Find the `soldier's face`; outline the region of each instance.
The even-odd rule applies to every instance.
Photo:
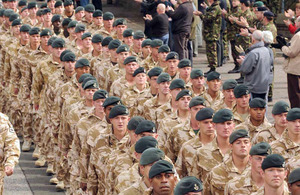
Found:
[[[185,96],[181,97],[177,102],[179,111],[180,110],[188,111],[189,109],[189,103],[191,99],[191,96]]]
[[[13,34],[17,36],[20,35],[20,29],[21,25],[17,25],[12,27]]]
[[[208,89],[213,91],[214,92],[218,92],[220,89],[222,83],[220,79],[213,79],[215,80],[207,81]]]
[[[118,58],[118,63],[123,64],[125,59],[128,57],[129,57],[129,52],[119,52],[121,53],[117,54]]]
[[[173,194],[174,188],[177,182],[177,178],[175,177],[173,173],[161,173],[161,174],[154,176],[151,180],[150,178],[151,185],[153,188],[154,193],[157,194],[164,195],[168,195]]]
[[[142,52],[144,56],[149,56],[151,54],[151,50],[152,51],[150,46],[144,46],[146,47],[142,47]]]
[[[151,164],[143,166],[140,166],[140,171],[142,176],[143,175],[146,180],[149,180],[149,172],[151,168],[151,166],[155,163],[151,163]]]
[[[236,103],[238,107],[244,108],[249,107],[250,94],[246,94],[248,95],[243,95],[242,97],[238,98],[236,98]]]
[[[125,131],[127,130],[127,126],[129,118],[128,116],[124,115],[120,115],[116,117],[111,119],[110,120],[113,127],[114,132],[116,131],[120,132]]]
[[[258,174],[260,174],[261,170],[262,172],[261,165],[263,161],[266,157],[267,156],[254,155],[252,156],[250,156],[251,168],[255,172]]]
[[[158,76],[151,76],[153,77],[149,78],[149,82],[151,87],[156,88],[157,88],[158,84],[157,85],[157,80]]]
[[[199,113],[197,112],[204,108],[206,107],[202,105],[196,105],[198,106],[194,106],[190,108],[191,118],[191,119],[196,120],[195,118],[197,113]]]
[[[75,69],[76,73],[79,77],[83,74],[86,73],[90,73],[90,67],[89,66],[86,66],[78,68]]]
[[[296,195],[300,194],[300,181],[296,181],[298,182],[294,182],[293,184],[289,184],[289,189],[291,193],[291,195]]]
[[[144,85],[146,83],[147,79],[147,75],[144,73],[141,73],[137,74],[134,78],[134,82],[138,85]]]
[[[118,54],[116,52],[117,49],[109,49],[109,51],[111,58],[116,59],[118,59]],[[124,60],[119,62],[121,63],[122,65],[124,61]]]
[[[51,10],[55,8],[54,7],[56,1],[54,0],[50,0],[52,1],[47,2],[47,7],[51,9]]]
[[[205,80],[204,76],[200,76],[200,77],[193,79],[191,79],[191,82],[194,88],[199,89],[200,89],[204,86]]]
[[[257,11],[255,13],[257,19],[261,21],[263,18],[263,12]]]
[[[272,115],[274,119],[275,123],[275,127],[276,126],[283,128],[287,128],[287,119],[286,121],[287,112],[284,112],[286,113],[282,113],[277,115]]]
[[[136,140],[137,141],[143,137],[150,136],[156,139],[157,139],[158,135],[157,133],[147,132],[143,132],[139,134],[135,134]]]
[[[173,100],[173,97],[175,101],[177,94],[178,96],[178,93],[184,89],[181,88],[177,88],[170,90],[170,92]]]
[[[67,12],[73,12],[74,10],[74,5],[69,5],[64,7]]]
[[[168,54],[168,52],[162,52],[158,53],[158,55],[159,61],[164,62],[166,61],[166,57]]]
[[[244,158],[248,156],[249,154],[249,153],[251,146],[250,138],[240,138],[238,139],[231,144],[232,150],[232,154],[238,157]]]
[[[250,117],[251,119],[257,121],[261,121],[265,118],[264,117],[266,110],[265,108],[250,108],[250,113],[249,111]]]
[[[228,90],[223,90],[223,92],[225,100],[226,100],[230,102],[236,101],[235,100],[233,89],[226,89]]]
[[[83,47],[88,49],[92,47],[92,40],[91,42],[92,38],[90,37],[88,37],[82,40],[83,44]]]
[[[64,10],[63,6],[60,6],[55,8],[55,13],[61,15],[62,15],[62,14]]]
[[[50,36],[42,36],[41,39],[41,44],[43,45],[47,45],[47,43],[50,38]]]
[[[126,25],[118,25],[117,28],[117,34],[122,35],[124,31],[125,29],[126,31],[127,27]]]
[[[14,10],[17,6],[17,1],[11,1],[13,2],[9,2],[9,6],[11,10],[12,8]]]
[[[170,81],[166,82],[160,83],[158,85],[158,89],[159,93],[161,93],[165,95],[169,94],[170,92],[169,85],[170,87]]]
[[[102,52],[102,46],[101,42],[97,43],[92,43],[93,49],[98,52]]]
[[[178,70],[178,66],[179,60],[175,59],[170,59],[166,62],[168,62],[168,70],[172,72],[177,71]]]
[[[225,139],[229,138],[229,137],[233,131],[235,127],[235,125],[233,121],[228,121],[220,123],[215,123],[215,127],[217,134],[217,136],[219,136]]]
[[[76,19],[81,21],[85,14],[84,11],[80,11],[75,14]]]
[[[273,167],[275,168],[270,168],[266,169],[263,171],[261,171],[261,174],[264,179],[265,183],[265,185],[267,185],[273,188],[278,188],[284,185],[284,179],[286,178],[287,172],[284,168],[277,168]]]
[[[92,101],[93,99],[93,97],[94,93],[99,89],[85,89],[84,91],[85,97],[87,100]]]
[[[204,119],[206,120],[199,121],[199,125],[201,133],[201,135],[204,134],[202,135],[211,136],[215,134],[215,132],[214,126],[212,120],[213,119]]]
[[[112,28],[112,27],[114,20],[113,19],[111,20],[103,20],[103,24],[105,28]]]
[[[93,19],[93,14],[94,13],[85,11],[85,19],[88,21],[92,21]]]
[[[157,58],[158,54],[158,48],[160,47],[156,47],[152,48],[151,46],[151,50],[152,56],[156,56]]]
[[[288,129],[289,135],[299,136],[300,134],[300,119],[297,119],[293,121],[288,121],[287,127]]]
[[[77,39],[81,39],[81,38],[85,31],[79,31],[81,32],[77,32],[76,35]]]
[[[53,28],[61,28],[62,26],[62,25],[61,21],[56,21],[51,24],[55,27]]]
[[[108,47],[109,46],[102,46],[103,53],[111,55],[110,54]]]
[[[190,77],[191,69],[191,67],[186,67],[182,68],[177,69],[179,70],[180,78],[182,78],[186,79]]]
[[[27,32],[20,32],[20,36],[21,40],[25,41],[23,42],[28,42],[29,40],[29,33]]]
[[[27,9],[22,12],[21,13],[21,18],[26,18],[29,14],[28,9]]]
[[[142,38],[140,39],[133,39],[133,44],[136,49],[141,49],[142,47],[142,42],[146,39]]]
[[[38,34],[33,34],[35,35],[30,35],[30,43],[33,44],[37,45],[40,44],[40,35]]]
[[[132,46],[133,44],[133,36],[128,36],[130,37],[124,37],[123,39],[124,43],[128,45],[128,46]]]
[[[104,109],[103,104],[105,100],[106,99],[98,99],[94,101],[93,100],[93,104],[95,108],[98,112],[102,112],[100,113],[104,112]]]
[[[28,8],[29,14],[29,15],[34,16],[36,16],[36,13],[38,9],[37,7],[29,9]]]
[[[64,62],[64,65],[65,71],[70,72],[74,72],[75,70],[75,63],[77,62],[73,61],[75,62],[71,61],[66,61],[68,62]]]
[[[127,64],[126,63],[125,68],[126,74],[133,75],[134,71],[140,66],[136,63],[138,62],[131,62]]]
[[[67,30],[71,36],[76,36],[75,29],[75,27],[71,27],[73,28],[67,28]]]
[[[97,17],[93,17],[93,21],[95,25],[99,26],[103,24],[103,17],[99,16]]]
[[[64,48],[59,48],[61,47],[57,48],[53,48],[52,53],[54,57],[59,58],[60,58],[61,53],[66,49]]]

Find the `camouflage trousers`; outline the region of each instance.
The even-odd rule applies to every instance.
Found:
[[[32,113],[33,107],[31,103],[25,100],[24,99],[24,103],[22,111],[23,121],[22,120],[23,130],[23,135],[24,139],[31,142],[31,140],[32,142],[34,137],[33,124],[33,115]]]
[[[0,179],[0,195],[2,195],[4,190],[4,175],[3,177],[1,172],[0,176],[1,174]],[[4,173],[3,172],[3,174],[4,174]]]
[[[7,111],[7,115],[8,115],[13,126],[17,134],[17,135],[21,135],[24,137],[24,130],[22,122],[23,116],[23,114],[21,110],[22,106],[21,106],[19,101],[16,96],[11,96],[9,100],[7,102],[7,106],[8,110]]]
[[[235,66],[236,65],[240,64],[237,62],[238,56],[239,58],[239,53],[238,52],[235,48],[236,44],[236,41],[234,40],[230,40],[231,48],[232,57],[234,61]]]
[[[218,60],[217,51],[217,42],[215,41],[206,41],[206,52],[207,58],[209,65],[209,67],[217,67]]]
[[[225,32],[223,34],[223,43],[224,47],[223,54],[224,57],[229,57],[229,45],[228,41],[227,30],[225,30]]]

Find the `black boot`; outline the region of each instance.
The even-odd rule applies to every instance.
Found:
[[[240,78],[236,79],[237,83],[239,84],[243,84],[244,82],[244,76],[241,75]]]
[[[239,73],[240,71],[239,70],[239,66],[236,62],[235,65],[234,69],[233,69],[227,72],[230,74],[235,73]]]
[[[217,69],[215,67],[211,67],[210,70],[205,73],[204,72],[204,77],[208,77],[206,76],[211,72],[215,71]]]

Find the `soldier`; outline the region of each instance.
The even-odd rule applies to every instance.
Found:
[[[274,41],[277,35],[277,29],[273,21],[275,16],[272,12],[268,11],[267,11],[263,13],[263,17],[264,16],[262,21],[263,25],[262,30],[265,31],[271,31],[274,38]]]
[[[47,7],[51,9],[53,14],[55,13],[55,9],[54,6],[56,1],[54,0],[47,0]]]
[[[67,38],[69,35],[68,28],[68,24],[73,20],[69,18],[63,18],[62,24],[63,34],[64,38]]]
[[[71,18],[72,20],[75,19],[75,14],[74,5],[72,0],[65,0],[64,3],[64,12],[62,14],[63,17],[66,18]]]
[[[113,24],[113,26],[115,30],[115,34],[112,36],[115,38],[123,41],[123,33],[127,28],[127,23],[126,19],[122,18],[119,18],[115,20]]]
[[[103,14],[101,10],[95,10],[93,14],[93,23],[88,26],[89,27],[89,31],[93,34],[100,33],[100,31],[103,27]]]
[[[59,37],[64,37],[62,27],[62,23],[63,17],[62,19],[61,15],[56,14],[52,17],[51,21],[53,28],[53,34],[54,34]]]
[[[161,195],[166,194],[170,195],[174,193],[174,189],[177,183],[177,178],[175,175],[175,173],[173,165],[169,162],[165,160],[160,160],[158,161],[152,165],[149,171],[149,179],[151,187],[147,190],[145,194],[154,194]]]
[[[75,20],[80,23],[81,23],[84,18],[85,12],[84,11],[84,7],[80,6],[79,6],[77,8],[76,6],[75,13]]]
[[[122,35],[123,37],[122,42],[123,40],[123,43],[127,45],[131,48],[133,44],[133,37],[134,33],[132,29],[128,28],[124,30]]]
[[[158,58],[158,51],[159,47],[163,45],[163,42],[159,39],[156,39],[152,40],[150,44],[151,48],[151,52],[149,56],[144,60],[143,67],[147,70],[148,70],[156,66],[157,66]]]
[[[113,82],[111,86],[110,95],[121,97],[122,97],[124,90],[134,85],[134,75],[133,77],[134,71],[140,66],[137,64],[137,60],[136,57],[132,56],[128,56],[124,61],[125,71],[125,77],[122,77],[122,76]],[[125,48],[129,49],[127,46]],[[119,48],[122,47],[121,45]]]
[[[250,97],[250,93],[247,86],[246,86],[242,84],[241,85],[237,85],[234,89],[234,95],[236,100],[236,104],[233,108],[232,110],[234,115],[234,121],[236,125],[238,125],[244,122],[248,117],[250,111],[249,104]]]
[[[277,154],[272,154],[268,156],[267,156],[262,163],[262,169],[261,174],[264,180],[264,185],[255,193],[252,194],[255,195],[264,195],[270,193],[274,194],[279,195],[279,194],[288,195],[289,193],[288,189],[285,186],[285,181],[284,181],[287,175],[287,172],[285,166],[285,161],[283,157],[281,155]]]
[[[151,55],[151,42],[153,42],[149,39],[145,39],[142,43],[141,48],[142,46],[142,51],[141,49],[142,54],[141,59],[142,59],[142,63],[141,63],[148,72],[149,68],[149,67],[144,66],[145,62],[145,61],[147,58],[147,57]],[[134,51],[133,54],[134,56]],[[147,61],[146,62],[147,64]]]
[[[223,103],[224,102],[222,107],[224,108],[233,109],[233,108],[236,104],[234,94],[234,89],[237,85],[237,82],[233,79],[227,79],[223,84],[222,90],[224,97]]]
[[[272,110],[272,116],[274,119],[274,123],[271,128],[267,129],[261,131],[254,137],[252,142],[255,143],[262,142],[266,142],[270,143],[276,140],[279,140],[282,135],[286,129],[287,127],[287,122],[286,117],[289,110],[289,106],[286,102],[282,101],[279,101],[275,103]]]
[[[26,6],[22,8],[23,9],[19,11],[21,12],[19,12],[20,14],[20,18],[22,19],[26,19],[24,18],[28,17],[29,13],[28,11],[28,7]]]
[[[178,53],[174,52],[170,52],[166,57],[166,61],[168,65],[166,69],[165,68],[165,72],[166,72],[171,76],[172,80],[177,78],[179,77],[178,70],[178,65],[180,61],[179,62],[179,57]]]
[[[197,150],[196,154],[194,155],[192,171],[191,175],[195,176],[203,181],[207,178],[208,173],[216,166],[223,162],[227,158],[230,151],[230,147],[229,138],[234,129],[235,125],[233,121],[233,116],[232,112],[228,109],[222,109],[215,113],[213,117],[213,121],[216,131],[217,137],[211,142]]]
[[[7,116],[1,113],[0,112],[1,136],[1,166],[0,187],[0,194],[3,194],[4,182],[4,176],[11,176],[13,173],[15,165],[17,164],[20,156],[20,145],[19,140]]]
[[[93,75],[97,74],[95,72],[96,68],[99,68],[96,66],[101,66],[101,64],[100,63],[106,59],[103,59],[102,43],[103,39],[102,35],[98,34],[94,34],[91,41],[92,41],[92,43],[93,49],[91,54],[92,58],[90,61],[91,65],[91,74]]]
[[[208,86],[208,88],[204,94],[203,95],[203,96],[206,101],[206,105],[207,107],[211,107],[214,110],[219,110],[220,106],[223,104],[223,100],[224,96],[222,92],[220,90],[222,82],[220,73],[213,71],[208,74],[207,75],[207,80],[206,82]]]
[[[141,60],[145,59],[142,52],[142,48],[143,42],[145,39],[145,35],[142,31],[138,30],[139,31],[134,32],[133,37],[133,44],[131,48],[130,49],[132,55],[138,57],[138,60],[143,61]]]
[[[184,80],[185,84],[186,84],[186,88],[190,88],[191,86],[190,80],[190,76],[192,68],[192,64],[190,60],[188,59],[183,59],[178,63],[178,67],[179,77],[180,79]]]
[[[88,26],[92,25],[93,21],[93,13],[95,12],[95,8],[93,4],[87,4],[84,8],[84,20],[83,18],[82,22],[86,27],[90,27]]]
[[[36,26],[38,23],[38,21],[36,17],[36,12],[37,14],[38,8],[36,2],[29,2],[27,8],[28,6],[28,10],[29,14],[27,18],[24,18],[23,22],[26,24],[28,24],[32,26]]]
[[[197,112],[196,119],[199,123],[199,128],[198,130],[194,130],[196,134],[196,136],[188,141],[184,142],[179,152],[178,157],[176,161],[176,169],[180,177],[184,177],[190,175],[192,171],[191,170],[193,166],[193,159],[196,153],[196,151],[204,145],[208,144],[208,143],[212,142],[215,137],[215,130],[213,124],[212,119],[214,112],[211,108],[202,108],[201,110]]]
[[[82,46],[79,51],[78,50],[77,56],[81,56],[80,57],[88,59],[90,61],[92,57],[92,49],[93,51],[92,42],[92,34],[89,32],[84,32],[86,33],[82,34],[81,38],[82,42]]]
[[[155,95],[156,97],[157,91],[158,93],[157,84],[157,80],[159,75],[163,72],[162,68],[158,67],[156,67],[152,68],[152,69],[148,71],[148,80],[150,87],[150,92],[154,98]]]
[[[108,36],[112,36],[114,32],[113,30],[114,16],[111,12],[105,12],[103,15],[103,29],[99,32],[102,36],[106,37]]]
[[[28,2],[24,0],[20,0],[17,5],[18,12],[21,13],[21,11],[25,6],[26,8],[27,3]],[[16,10],[15,12],[17,12]]]
[[[224,194],[225,186],[228,181],[236,177],[245,173],[249,170],[249,153],[251,146],[250,137],[247,130],[242,129],[238,129],[231,134],[229,140],[230,145],[231,143],[231,154],[225,161],[213,168],[211,172],[208,174],[206,179],[204,183],[205,188],[204,189],[204,194]]]
[[[300,176],[300,168],[298,168],[296,169],[289,174],[288,181],[289,189],[291,193],[291,195],[295,195],[299,194],[300,190],[299,187],[298,183],[299,184],[300,179],[299,174]]]
[[[174,190],[174,195],[187,195],[192,193],[194,195],[201,195],[203,190],[202,182],[198,179],[195,177],[191,176],[187,176],[187,177],[182,178],[177,184]]]
[[[242,123],[236,126],[236,129],[245,129],[250,132],[249,133],[251,140],[256,136],[256,134],[264,129],[267,129],[271,127],[271,125],[268,121],[265,115],[266,109],[266,101],[260,98],[255,98],[250,101],[249,106],[250,106],[249,115],[246,120]]]
[[[43,11],[43,22],[41,26],[42,29],[46,29],[45,28],[53,30],[52,29],[52,23],[51,21],[53,16],[50,8],[45,8]]]
[[[158,66],[164,69],[167,68],[168,64],[166,60],[166,57],[170,51],[170,49],[168,45],[163,45],[159,47],[158,52],[158,59],[157,66]]]
[[[275,141],[271,143],[271,145],[273,152],[279,154],[284,157],[285,161],[288,162],[290,158],[295,157],[293,156],[298,156],[300,151],[299,131],[300,113],[300,108],[294,108],[290,110],[289,111],[286,118],[287,122],[288,120],[287,127],[287,131],[284,131],[284,132],[279,140],[275,140]]]
[[[62,15],[64,11],[63,2],[58,0],[58,1],[55,2],[54,7],[54,14]]]
[[[261,165],[263,161],[267,156],[271,154],[271,148],[269,144],[265,142],[261,142],[251,147],[250,156],[251,170],[244,175],[237,177],[233,179],[228,182],[225,188],[224,194],[226,195],[233,194],[250,194],[255,193],[258,189],[264,185],[264,181],[262,175],[260,174],[262,170]]]
[[[76,38],[75,28],[78,22],[74,20],[72,21],[68,24],[67,29],[69,35],[66,39],[68,49],[72,50],[71,49],[70,47],[74,46],[75,42],[74,41],[77,37]]]
[[[193,69],[190,75],[191,85],[188,89],[192,91],[192,97],[201,96],[205,93],[206,89],[204,84],[205,82],[205,80],[203,72],[199,69]]]

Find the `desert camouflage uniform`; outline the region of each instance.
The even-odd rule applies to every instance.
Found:
[[[275,125],[271,125],[273,126],[267,129],[262,130],[258,133],[256,135],[252,140],[252,143],[255,144],[259,143],[260,142],[265,142],[270,143],[276,140],[279,140],[281,137],[281,135],[280,135],[276,132]]]
[[[121,192],[120,195],[130,195],[134,194],[135,195],[144,195],[144,194],[148,188],[142,178],[140,178],[140,179],[128,188]]]
[[[158,100],[158,96],[156,96],[152,98],[147,100],[143,105],[138,107],[138,114],[142,116],[144,116],[145,119],[150,120],[154,122],[157,121],[156,114],[156,112],[157,108],[158,108],[164,104],[159,103]]]
[[[154,61],[154,60],[150,54],[149,56],[140,63],[140,66],[145,68],[146,71],[148,71],[157,66],[158,62]]]
[[[175,119],[176,121],[177,112],[175,111],[178,111],[173,109],[171,104],[172,100],[169,100],[171,101],[157,108],[155,112],[156,120],[155,122],[158,128],[160,128],[159,125],[160,124],[165,122],[167,122],[163,120],[168,119],[166,120],[170,119],[172,120]]]
[[[114,30],[113,30],[110,32],[109,32],[104,28],[100,30],[96,33],[98,33],[101,34],[104,38],[108,36],[114,37],[113,38],[114,40],[116,38],[116,34]]]
[[[22,19],[22,23],[30,25],[32,27],[38,26],[39,24],[38,25],[38,20],[37,19],[33,20],[28,16],[26,18]]]
[[[254,195],[265,195],[264,188],[265,187],[263,187],[259,188],[260,189],[256,192],[251,194]],[[288,188],[286,184],[285,184],[284,188],[284,192],[283,195],[290,195],[289,189]]]
[[[232,110],[233,114],[234,120],[235,125],[238,125],[244,122],[245,122],[245,121],[241,115],[237,112],[237,108],[236,107],[238,106],[235,105]],[[249,116],[249,112],[248,115],[246,116]]]
[[[110,92],[112,84],[113,84],[113,82],[120,78],[125,77],[125,69],[118,66],[120,65],[117,64],[115,65],[108,70],[107,69],[107,73],[105,83],[105,89]]]
[[[106,91],[106,87],[105,85],[107,77],[107,72],[112,66],[113,68],[113,63],[109,60],[111,59],[104,59],[103,61],[99,60],[97,61],[93,67],[95,68],[94,75],[97,80],[99,84],[99,88],[101,89],[105,89]]]
[[[202,88],[202,92],[201,90],[200,94],[196,94],[193,90],[193,86],[192,85],[189,87],[185,87],[192,92],[192,97],[201,96],[203,96],[206,91],[206,87],[204,85]]]
[[[286,163],[288,163],[290,159],[296,156],[300,155],[300,144],[295,143],[289,138],[288,134],[288,130],[284,132],[279,140],[276,140],[270,144],[272,149],[272,153],[280,154],[280,155],[284,157]]]
[[[298,156],[295,156],[289,159],[289,161],[286,165],[287,169],[289,172],[290,173],[297,168],[299,168],[300,166],[300,155],[296,155]]]
[[[206,107],[210,107],[214,110],[216,111],[220,109],[220,108],[223,103],[224,96],[222,92],[220,91],[219,90],[217,97],[215,99],[211,99],[213,98],[207,93],[207,91],[203,94],[203,98],[207,101],[205,101]]]
[[[132,86],[132,84],[128,83],[128,82],[125,77],[120,77],[122,78],[119,78],[113,82],[110,88],[110,96],[116,96],[121,98],[123,94],[124,90],[125,90]]]
[[[88,32],[92,33],[93,35],[96,34],[100,34],[100,32],[103,28],[103,25],[95,25],[94,23],[92,24],[86,27],[88,27]]]
[[[115,181],[115,192],[118,194],[131,186],[140,179],[141,179],[141,177],[138,171],[138,169],[139,163],[135,163],[134,165],[127,170],[123,172],[118,175]]]

